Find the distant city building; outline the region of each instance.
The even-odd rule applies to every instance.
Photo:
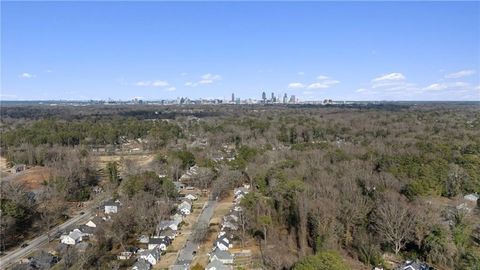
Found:
[[[271,94],[271,101],[274,102],[275,102],[275,96],[273,92]]]
[[[296,103],[296,99],[295,95],[291,95],[289,102],[290,103]]]
[[[283,102],[284,104],[287,103],[288,99],[288,97],[286,93],[285,93],[283,97]]]
[[[266,100],[266,94],[264,91],[262,94],[262,100],[265,104]]]
[[[232,104],[235,100],[234,92],[233,94],[232,92],[231,99]]]

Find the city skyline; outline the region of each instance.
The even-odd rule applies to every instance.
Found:
[[[0,100],[105,100],[109,99],[130,100],[136,97],[146,100],[175,99],[179,97],[214,99],[230,99],[232,91],[237,99],[260,98],[261,92],[295,95],[302,100],[479,100],[480,84],[480,40],[480,2],[409,2],[405,3],[391,2],[251,2],[245,3],[233,2],[138,2],[2,2],[1,77]]]

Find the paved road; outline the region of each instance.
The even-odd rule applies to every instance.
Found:
[[[28,246],[24,248],[18,248],[7,253],[4,256],[0,257],[0,269],[5,269],[22,258],[26,256],[33,251],[47,244],[48,240],[47,233],[41,235],[28,242]],[[50,230],[51,240],[55,234],[59,232],[64,231],[69,227],[73,225],[85,222],[91,218],[95,212],[97,205],[93,205],[84,210],[84,214],[76,216]]]
[[[179,254],[175,263],[170,269],[184,269],[188,268],[194,257],[194,252],[196,252],[200,244],[193,240],[194,234],[192,233],[189,237],[184,247],[180,250]],[[204,223],[209,224],[211,218],[214,212],[215,207],[218,201],[214,200],[209,200],[207,204],[204,208],[195,225],[192,229],[192,232],[196,230],[196,225]]]

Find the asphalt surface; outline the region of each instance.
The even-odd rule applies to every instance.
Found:
[[[5,269],[29,254],[30,253],[40,248],[48,243],[48,235],[49,234],[45,233],[31,240],[26,242],[29,245],[21,249],[21,247],[14,250],[8,252],[0,258],[0,269]],[[93,215],[98,205],[93,205],[83,210],[84,214],[76,216],[57,226],[50,230],[51,240],[58,240],[58,237],[56,238],[53,236],[59,232],[62,232],[69,228],[69,227],[82,222],[87,222]]]
[[[192,233],[187,240],[185,245],[180,251],[175,263],[170,269],[186,269],[190,265],[193,260],[194,256],[194,252],[196,253],[200,244],[193,240],[194,234]],[[203,209],[201,214],[198,219],[196,225],[192,228],[192,232],[195,231],[196,227],[200,224],[204,223],[209,224],[210,220],[213,215],[214,211],[217,201],[215,200],[209,200],[207,204]]]

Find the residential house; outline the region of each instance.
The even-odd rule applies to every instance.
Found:
[[[188,201],[184,201],[178,205],[178,210],[184,215],[189,215],[191,213],[191,209],[192,205]]]
[[[83,236],[93,236],[94,233],[96,228],[87,226],[88,225],[80,225],[79,227],[79,231],[81,232]]]
[[[175,239],[175,238],[177,234],[177,232],[169,228],[168,228],[164,230],[159,233],[159,238],[169,238],[171,240]]]
[[[12,174],[21,172],[26,170],[26,165],[24,164],[18,164],[14,165],[11,169],[11,172]]]
[[[235,231],[238,230],[238,226],[234,223],[230,221],[224,221],[222,225],[222,230],[227,230],[227,229],[231,231]]]
[[[159,262],[161,254],[161,251],[159,247],[155,247],[157,248],[146,250],[145,250],[139,253],[139,258],[144,260],[153,265],[157,264]]]
[[[233,268],[232,266],[226,265],[220,261],[218,260],[213,260],[207,265],[205,269],[208,270],[232,270]]]
[[[187,199],[192,201],[197,200],[197,197],[195,195],[191,194],[188,194],[184,197]]]
[[[58,257],[53,255],[52,254],[42,250],[35,252],[35,254],[31,257],[30,257],[28,262],[30,266],[34,269],[49,269],[60,260],[59,259]]]
[[[227,250],[221,250],[217,248],[210,254],[210,261],[217,260],[221,261],[224,264],[233,264],[234,262],[234,258],[232,254]]]
[[[173,215],[172,214],[171,219],[179,223],[180,224],[183,220],[183,216],[181,214],[177,213]]]
[[[150,270],[151,268],[151,267],[150,263],[144,260],[139,260],[133,265],[132,270]]]
[[[120,260],[127,260],[131,258],[133,254],[134,253],[127,251],[123,251],[125,252],[121,252],[118,256],[117,254],[117,259]]]
[[[225,236],[218,237],[215,243],[215,247],[221,250],[228,250],[234,245],[230,244],[230,240]]]
[[[110,201],[105,202],[104,206],[104,210],[105,214],[113,214],[117,213],[121,205],[119,201],[118,200],[114,201],[112,200],[108,200]]]
[[[429,270],[430,268],[429,266],[425,264],[407,260],[407,261],[396,269],[401,270]]]
[[[101,218],[97,216],[87,222],[85,225],[89,227],[96,228],[103,222],[105,221]]]
[[[148,249],[151,250],[158,248],[162,251],[165,251],[172,241],[171,238],[167,237],[159,238],[161,237],[153,237],[155,238],[150,238],[148,244]]]
[[[82,241],[82,237],[83,237],[82,233],[77,229],[76,229],[72,231],[67,235],[65,235],[61,236],[60,241],[61,239],[61,243],[68,245],[75,245],[80,242]]]
[[[473,202],[477,202],[478,198],[479,200],[479,195],[478,195],[474,193],[470,193],[472,194],[465,195],[464,198],[465,200]]]
[[[174,220],[162,220],[164,221],[160,221],[159,225],[157,227],[157,231],[160,231],[165,230],[168,228],[173,229],[171,230],[177,231],[179,226],[181,222],[182,221]]]

